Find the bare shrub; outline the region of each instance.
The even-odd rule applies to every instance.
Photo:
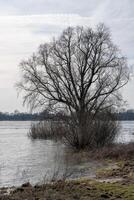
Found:
[[[57,148],[55,152],[53,165],[51,167],[45,174],[42,179],[42,182],[43,184],[56,182],[59,181],[66,181],[64,180],[69,179],[73,177],[73,176],[76,172],[76,170],[70,166],[70,158],[66,156],[62,157],[61,155],[64,155],[61,153],[64,153],[60,150],[60,146],[55,147]]]
[[[55,165],[53,169],[52,171],[51,169],[51,172],[48,171],[43,178],[43,183],[54,182],[58,182],[56,181],[60,180],[64,181],[72,177],[75,172],[71,167],[70,169],[68,165],[67,165],[62,169],[60,165],[58,166]]]
[[[115,139],[118,135],[120,126],[118,120],[117,122],[114,116],[114,115],[109,112],[103,112],[105,113],[101,113],[101,115],[97,117],[97,118],[94,122],[92,133],[94,135],[93,146],[99,148],[113,144],[115,141]]]
[[[65,130],[62,124],[62,122],[58,123],[59,122],[50,121],[46,122],[48,121],[42,121],[36,124],[32,124],[29,132],[28,135],[30,137],[33,139],[56,139],[54,140],[58,139],[62,139],[63,135],[65,135]]]
[[[83,117],[83,122],[82,127],[77,121],[75,117],[75,116],[68,118],[67,117],[65,121],[51,121],[45,122],[43,121],[32,125],[30,130],[29,135],[32,139],[49,139],[62,140],[66,145],[70,145],[72,147],[76,149],[80,149],[89,148],[91,149],[96,148],[101,148],[101,147],[109,145],[113,143],[118,134],[119,125],[111,111],[106,111],[108,112],[102,112],[100,113],[96,116],[91,117],[87,116]]]
[[[104,147],[99,149],[95,149],[89,152],[89,157],[91,156],[92,158],[99,159],[115,159],[120,160],[118,159],[124,160],[122,159],[127,160],[134,159],[134,142],[130,142],[132,143],[125,144],[121,143],[119,144],[115,144],[107,146]]]
[[[119,122],[117,122],[115,117],[110,110],[106,112],[106,111],[98,114],[97,116],[83,117],[83,123],[81,127],[80,125],[82,124],[77,123],[75,119],[73,118],[65,124],[66,130],[64,137],[65,140],[64,141],[73,147],[77,149],[89,148],[91,149],[96,148],[100,148],[104,146],[110,145],[110,144],[114,143],[116,137],[117,137],[119,129]]]

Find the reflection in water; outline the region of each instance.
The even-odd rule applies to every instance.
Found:
[[[100,167],[102,164],[94,161],[90,162],[86,160],[83,156],[77,156],[70,151],[65,148],[63,144],[58,143],[48,140],[34,140],[34,141],[27,137],[27,133],[29,129],[31,122],[0,122],[0,187],[4,186],[19,185],[25,182],[29,181],[32,183],[36,183],[40,181],[45,176],[50,177],[53,173],[53,171],[60,171],[61,174],[65,173],[62,171],[68,168],[70,175],[72,172],[72,178],[83,176],[94,176],[95,169]],[[123,122],[123,126],[121,136],[118,137],[118,142],[123,139],[123,141],[128,142],[134,139],[134,135],[131,134],[134,132],[134,122]]]

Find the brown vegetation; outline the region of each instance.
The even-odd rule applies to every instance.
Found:
[[[120,199],[125,200],[134,200],[134,157],[133,159],[134,151],[134,143],[130,144],[122,144],[116,145],[109,147],[102,148],[102,156],[100,150],[92,152],[92,159],[95,157],[101,158],[104,161],[101,157],[106,158],[107,162],[112,164],[108,164],[109,167],[105,168],[101,168],[95,173],[97,174],[96,179],[89,180],[84,178],[76,180],[64,180],[68,177],[68,172],[63,175],[63,179],[57,181],[57,176],[59,172],[56,170],[52,178],[52,183],[47,183],[45,182],[41,185],[37,185],[33,186],[29,183],[24,183],[21,187],[15,188],[10,188],[10,194],[5,194],[8,189],[4,188],[0,190],[0,200],[25,200],[23,199],[32,200],[76,200],[74,199],[81,200],[90,200],[88,199],[97,200],[106,200],[104,199],[116,200]],[[90,152],[86,152],[86,157],[89,157]],[[110,161],[108,159],[114,159]],[[84,153],[82,150],[82,154]],[[107,151],[110,150],[112,151]],[[115,161],[116,158],[116,163]]]
[[[111,146],[106,146],[102,148],[98,149],[94,149],[94,150],[89,152],[89,157],[91,156],[92,158],[99,159],[107,159],[124,160],[134,160],[134,142],[126,144],[123,143],[110,145]]]
[[[115,183],[100,183],[95,181],[87,180],[78,180],[76,181],[59,181],[55,183],[51,184],[46,184],[41,186],[35,185],[37,186],[33,187],[29,184],[25,184],[18,188],[12,191],[9,196],[4,196],[0,197],[1,200],[25,200],[23,199],[32,200],[76,200],[74,199],[81,200],[91,200],[89,199],[96,200],[106,200],[104,199],[117,200],[121,199],[124,200],[133,200],[134,198],[134,185],[129,184]]]
[[[65,129],[62,124],[63,123],[60,123],[52,121],[42,121],[40,122],[35,124],[35,123],[31,125],[30,132],[29,130],[28,136],[33,139],[48,139],[61,140],[62,138],[65,134]]]
[[[82,149],[89,148],[87,149],[102,148],[100,147],[111,145],[115,140],[115,136],[117,136],[118,132],[119,124],[114,118],[113,113],[109,112],[102,113],[98,113],[100,114],[93,120],[89,120],[87,125],[83,127],[83,134],[82,136],[80,131],[79,133],[79,128],[73,120],[67,119],[63,121],[51,121],[47,122],[47,121],[37,123],[32,125],[30,130],[29,135],[32,139],[49,139],[60,140],[66,144],[76,149]]]

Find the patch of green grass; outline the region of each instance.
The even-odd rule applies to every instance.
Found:
[[[103,168],[96,171],[96,177],[99,178],[103,178],[112,177],[113,175],[113,169],[107,168]]]
[[[112,199],[117,199],[130,200],[134,200],[134,184],[131,184],[125,185],[121,183],[101,183],[96,181],[88,180],[79,180],[80,187],[81,189],[81,194],[82,192],[85,196],[87,194],[86,189],[90,190],[88,192],[93,198],[94,199],[100,198],[100,197]],[[85,189],[83,191],[83,185]]]
[[[2,200],[21,200],[28,199],[26,200],[36,199],[45,200],[43,199],[56,200],[90,200],[88,199],[97,200],[102,200],[106,199],[115,200],[119,199],[126,200],[134,200],[134,184],[131,184],[125,185],[122,183],[101,183],[93,180],[85,179],[78,179],[80,180],[66,181],[59,181],[55,183],[51,184],[46,184],[41,186],[33,187],[27,186],[29,187],[21,187],[21,190],[16,189],[16,191],[12,192],[9,196],[5,196]]]
[[[134,198],[134,186],[133,184],[127,185],[123,185],[119,183],[96,183],[96,187],[98,192],[106,194],[106,192],[109,196],[113,197],[111,196],[118,198],[129,200],[133,200]]]

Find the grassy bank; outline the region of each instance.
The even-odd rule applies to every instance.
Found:
[[[117,144],[107,147],[90,151],[83,151],[75,152],[71,155],[73,160],[73,156],[88,161],[95,158],[97,162],[103,162],[108,163],[104,166],[100,167],[100,169],[96,171],[96,176],[93,180],[86,178],[80,178],[76,180],[61,180],[48,183],[45,182],[41,185],[37,185],[33,186],[29,183],[26,183],[19,187],[9,188],[1,188],[0,193],[0,200],[91,200],[103,200],[107,199],[114,200],[134,200],[134,142],[129,144]]]
[[[32,200],[83,200],[100,200],[109,199],[114,200],[112,199],[119,200],[117,199],[128,200],[133,200],[134,198],[134,185],[132,184],[116,183],[103,183],[90,180],[82,179],[84,180],[70,181],[65,181],[67,182],[60,181],[56,183],[50,184],[44,184],[46,185],[32,187],[30,184],[26,186],[24,184],[22,187],[18,188],[12,192],[11,193],[11,194],[7,196],[4,196],[0,199],[5,200],[25,200],[23,199]]]
[[[104,159],[121,160],[133,160],[134,158],[134,142],[130,142],[132,143],[117,143],[107,146],[101,147],[103,148],[94,149],[90,151],[88,151],[88,156],[90,157],[98,160],[99,159]]]
[[[92,179],[83,178],[76,180],[65,180],[67,181],[60,180],[56,182],[52,182],[48,184],[37,185],[33,186],[28,183],[24,184],[20,187],[16,188],[12,188],[10,194],[2,195],[8,189],[1,189],[0,196],[0,200],[25,200],[23,199],[32,200],[91,200],[102,200],[106,199],[115,200],[134,200],[134,160],[132,159],[130,160],[115,160],[111,160],[110,168],[103,168],[96,172],[96,179]]]

